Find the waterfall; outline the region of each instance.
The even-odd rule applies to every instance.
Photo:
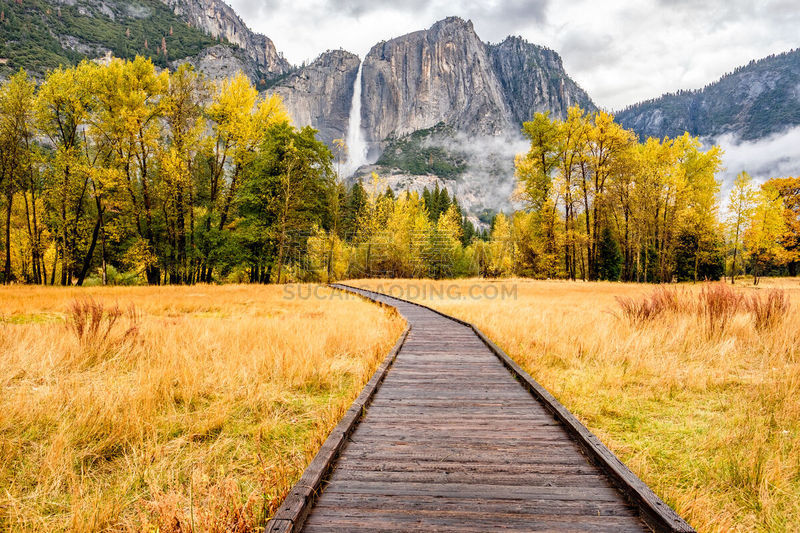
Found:
[[[353,175],[359,167],[367,163],[367,155],[368,147],[361,126],[362,117],[361,108],[362,82],[362,70],[363,62],[360,62],[357,73],[353,89],[353,94],[349,119],[347,136],[345,141],[348,148],[348,159],[344,171],[344,175],[348,177]]]

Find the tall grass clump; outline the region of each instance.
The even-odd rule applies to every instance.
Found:
[[[640,298],[619,296],[615,297],[625,317],[634,324],[640,325],[651,321],[665,313],[674,313],[683,312],[690,308],[685,293],[676,289],[659,286],[652,293]]]
[[[118,350],[128,341],[134,339],[139,331],[140,314],[132,303],[124,312],[118,305],[109,305],[91,298],[74,299],[69,305],[66,314],[66,328],[73,333],[83,353],[90,356],[100,357]]]
[[[705,285],[701,290],[698,300],[698,315],[703,318],[706,331],[710,335],[714,335],[724,331],[737,313],[746,309],[744,296],[723,282]]]
[[[757,293],[753,294],[746,302],[747,309],[752,315],[755,327],[760,331],[768,330],[782,324],[789,313],[791,309],[789,299],[785,291],[777,289],[767,291],[764,295]]]

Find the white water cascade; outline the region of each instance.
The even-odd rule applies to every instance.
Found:
[[[360,62],[357,73],[353,89],[353,95],[351,105],[346,142],[348,149],[348,159],[344,171],[345,176],[351,176],[356,172],[358,168],[367,163],[367,159],[368,147],[361,126],[362,119],[361,106],[362,84],[362,70],[363,62]]]

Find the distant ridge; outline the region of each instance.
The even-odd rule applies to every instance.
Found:
[[[759,60],[753,60],[700,89],[671,93],[630,106],[617,113],[617,119],[626,127],[635,131],[641,138],[652,137],[677,136],[687,131],[691,134],[704,137],[714,137],[724,134],[733,134],[743,140],[756,140],[800,124],[800,49],[795,49],[783,53],[771,55]]]

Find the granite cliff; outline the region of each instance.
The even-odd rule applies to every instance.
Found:
[[[479,39],[470,22],[454,17],[436,23],[430,29],[409,34],[374,46],[364,60],[363,74],[362,113],[368,142],[380,142],[392,136],[399,136],[430,127],[440,122],[469,133],[496,134],[506,131],[511,127],[511,112],[504,95],[500,81],[494,73],[488,47]]]
[[[326,52],[307,66],[290,74],[268,90],[281,96],[294,123],[298,126],[311,125],[320,131],[319,137],[330,146],[334,139],[344,139],[346,135],[354,83],[360,61],[356,55],[342,50]]]
[[[590,110],[596,109],[590,98],[565,72],[560,57],[554,51],[531,44],[518,37],[511,37],[496,45],[484,43],[477,35],[471,22],[454,16],[436,23],[430,28],[376,44],[363,60],[361,109],[363,134],[370,148],[370,161],[376,161],[388,146],[397,151],[405,138],[415,132],[443,125],[456,132],[477,138],[504,136],[518,138],[522,122],[530,119],[535,112],[548,111],[555,116],[565,116],[568,107],[576,102]],[[347,67],[325,55],[277,83],[273,89],[285,98],[291,114],[299,126],[309,124],[321,130],[323,139],[344,138],[347,131],[353,86],[359,61],[353,56],[347,60]],[[425,142],[436,143],[438,138],[435,134]]]

